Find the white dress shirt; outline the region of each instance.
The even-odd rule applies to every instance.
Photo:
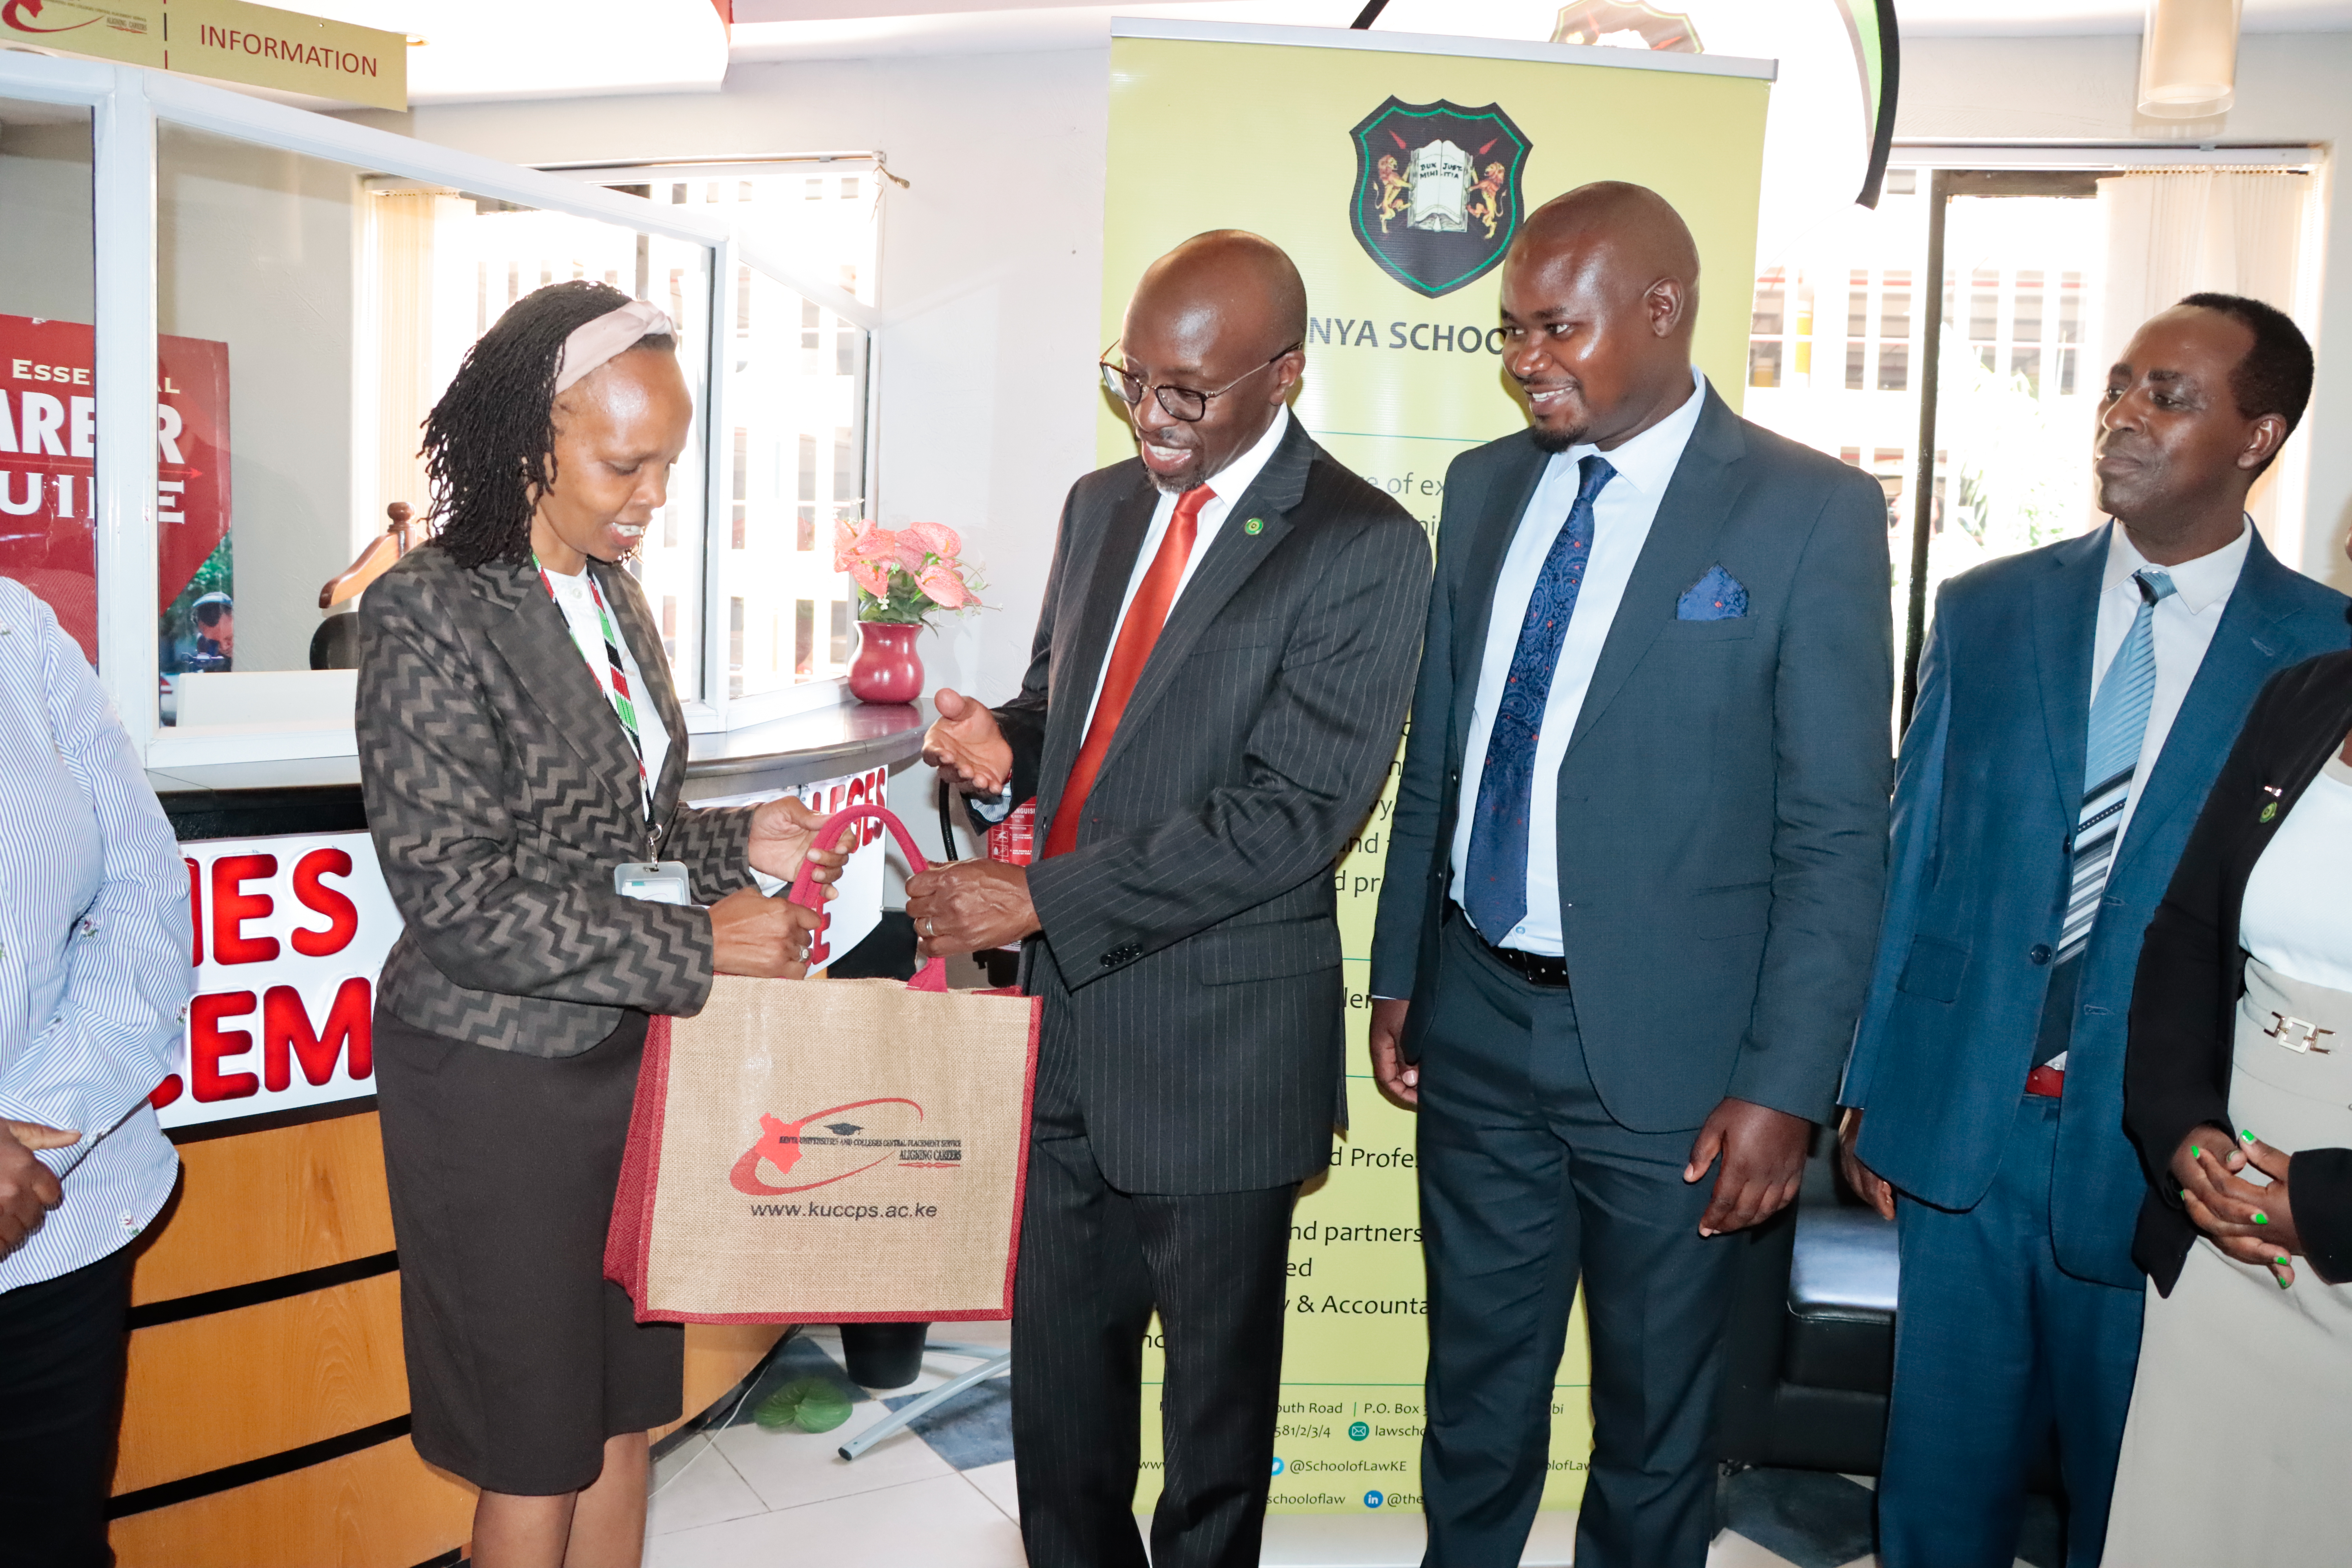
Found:
[[[1276,416],[1263,436],[1224,468],[1203,482],[1213,494],[1197,514],[1195,539],[1170,605],[1170,614],[1216,538],[1229,512],[1257,478],[1288,430],[1290,416],[1286,405],[1277,407]],[[1150,525],[1128,581],[1112,636],[1088,710],[1087,725],[1089,729],[1125,617],[1168,534],[1180,494],[1162,490],[1159,496]]]
[[[596,603],[584,563],[582,572],[567,576],[541,567],[552,587],[554,601],[562,614],[576,646],[601,690],[605,689],[610,665]],[[650,700],[639,662],[615,615],[614,626],[630,696],[637,719],[646,780],[646,810],[651,811],[651,791],[660,778],[671,741],[658,710]]]
[[[136,1237],[169,1199],[178,1173],[177,1153],[161,1131],[148,1096],[174,1068],[194,979],[188,879],[176,840],[121,722],[78,645],[61,631],[48,606],[18,583],[0,577],[0,1117],[81,1133],[72,1146],[35,1155],[59,1176],[64,1197],[39,1232],[0,1261],[0,1293],[54,1279],[113,1253]]]
[[[2286,816],[2252,869],[2242,895],[2240,945],[2263,964],[2305,984],[2352,992],[2352,911],[2341,893],[2352,881],[2352,768],[2332,754]]]
[[[2249,519],[2233,542],[2197,559],[2164,568],[2177,591],[2157,604],[2150,622],[2157,673],[2142,748],[2116,840],[2118,857],[2140,796],[2227,605],[2251,547],[2252,529]],[[2132,574],[2151,564],[2133,545],[2122,525],[2111,523],[2095,626],[2091,693],[2086,695],[2086,706],[2116,656],[2144,600]]]
[[[1284,405],[1260,439],[1204,482],[1213,494],[1196,517],[1195,539],[1170,605],[1171,615],[1231,510],[1259,475],[1288,430],[1291,416]],[[1159,495],[1150,522],[1124,591],[1118,615],[1087,710],[1087,728],[1080,731],[1082,743],[1094,714],[1125,617],[1167,535],[1180,494],[1163,491]],[[968,796],[968,808],[980,821],[992,825],[1003,821],[1013,808],[1009,780],[993,797]]]
[[[1602,455],[1616,471],[1593,501],[1594,540],[1546,703],[1534,759],[1534,787],[1528,837],[1526,916],[1496,944],[1556,957],[1564,952],[1558,868],[1557,777],[1601,650],[1660,506],[1706,404],[1706,377],[1693,370],[1693,395],[1658,424]],[[1452,898],[1461,902],[1486,751],[1533,589],[1581,486],[1580,459],[1601,448],[1582,443],[1551,457],[1508,548],[1498,576],[1465,749],[1452,856]]]

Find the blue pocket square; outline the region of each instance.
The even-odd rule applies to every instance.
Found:
[[[1748,593],[1744,586],[1717,565],[1712,568],[1679,597],[1676,607],[1677,619],[1685,621],[1708,621],[1745,617],[1748,612]]]

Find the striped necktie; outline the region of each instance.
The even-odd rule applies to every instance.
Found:
[[[2143,601],[2090,706],[2084,801],[2074,841],[2071,889],[2062,926],[2057,962],[2068,963],[2085,948],[2114,858],[2146,731],[2157,675],[2152,621],[2155,606],[2176,590],[2166,572],[2147,567],[2133,574]]]

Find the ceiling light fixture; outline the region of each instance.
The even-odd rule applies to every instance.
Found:
[[[2139,113],[2151,117],[2181,119],[2211,117],[2227,112],[2234,102],[2234,70],[2242,0],[2147,0],[2137,98]]]

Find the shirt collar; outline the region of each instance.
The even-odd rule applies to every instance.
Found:
[[[1557,460],[1574,467],[1588,454],[1601,453],[1615,470],[1616,477],[1648,497],[1663,498],[1705,406],[1709,383],[1695,366],[1692,371],[1694,393],[1660,422],[1604,454],[1595,444],[1580,443],[1569,447]]]
[[[2250,516],[2242,521],[2240,533],[2231,543],[2200,557],[2165,568],[2184,610],[2198,616],[2231,594],[2250,552],[2254,531]],[[2122,590],[2137,598],[2137,589],[2128,583],[2134,574],[2150,564],[2131,542],[2125,528],[2111,521],[2101,592]]]
[[[1255,480],[1288,430],[1290,416],[1286,405],[1278,406],[1276,416],[1261,438],[1221,470],[1204,482],[1217,499],[1228,506],[1234,504]]]

